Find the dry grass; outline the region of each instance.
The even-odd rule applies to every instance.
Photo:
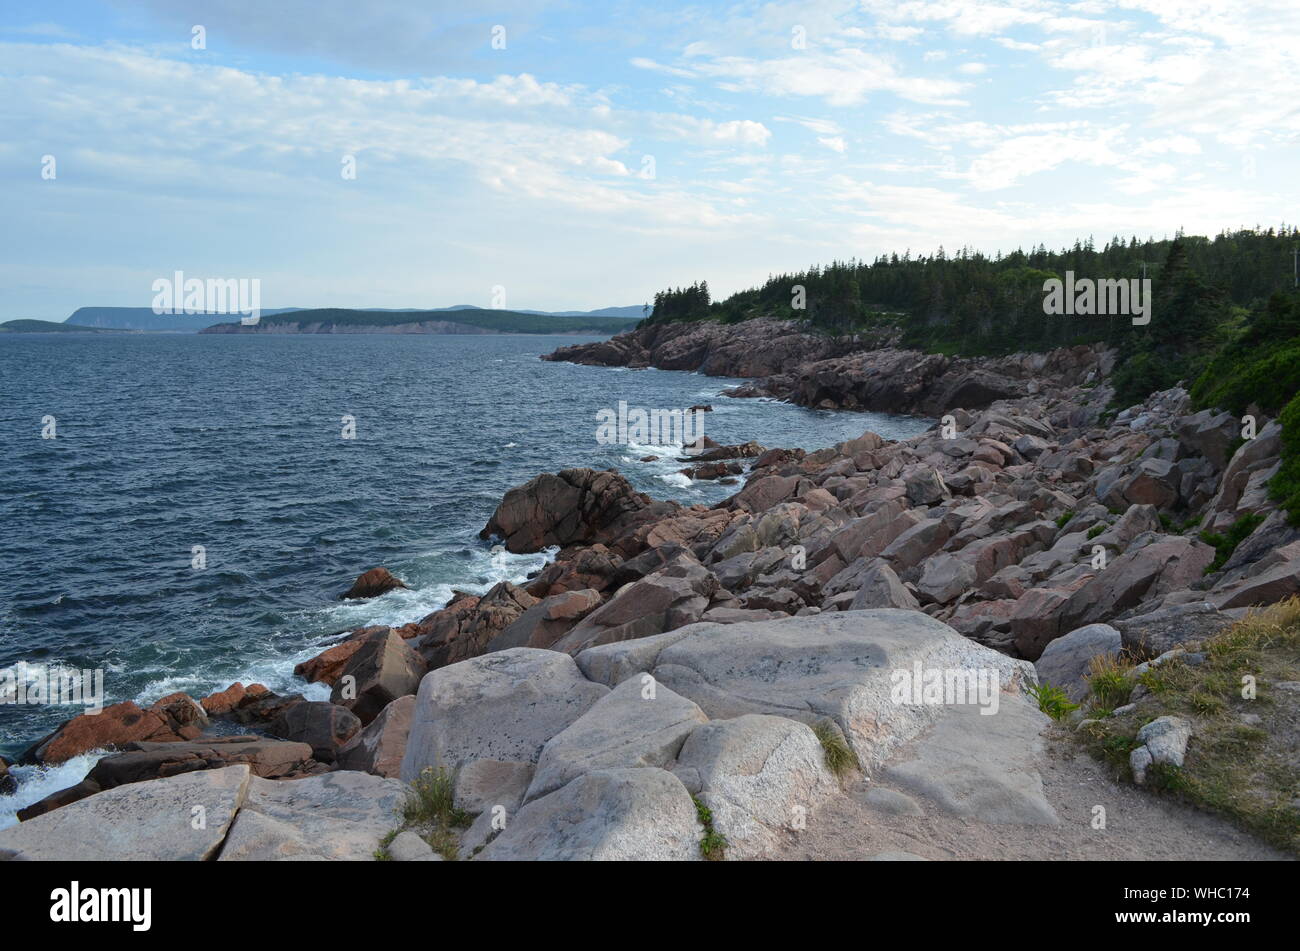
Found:
[[[840,728],[828,719],[823,719],[814,724],[812,728],[823,749],[826,766],[837,779],[841,779],[846,775],[859,768],[859,762],[856,755],[847,742]]]
[[[406,829],[413,829],[438,853],[446,860],[456,860],[459,855],[459,837],[456,830],[470,825],[470,816],[454,806],[455,775],[448,770],[426,767],[406,791],[406,798],[401,808],[401,824],[384,837],[375,853],[375,859],[389,860],[388,846],[398,833]]]
[[[1129,700],[1134,685],[1131,674],[1135,664],[1132,658],[1124,651],[1117,655],[1098,655],[1092,658],[1086,678],[1095,707],[1100,710],[1109,711],[1126,704]]]
[[[1076,733],[1095,756],[1113,765],[1120,777],[1131,778],[1127,762],[1139,728],[1159,716],[1173,713],[1190,719],[1194,731],[1182,769],[1165,768],[1153,775],[1152,789],[1225,816],[1278,848],[1300,854],[1300,690],[1279,688],[1278,684],[1300,682],[1300,599],[1294,598],[1255,612],[1198,645],[1206,660],[1193,666],[1178,657],[1146,671],[1136,679],[1150,691],[1131,713],[1101,719]],[[1113,702],[1113,669],[1101,664],[1089,681],[1101,707],[1103,695]]]

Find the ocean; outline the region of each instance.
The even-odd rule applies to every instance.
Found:
[[[597,368],[540,361],[539,354],[591,338],[567,336],[457,336],[7,335],[0,336],[0,670],[25,663],[104,671],[105,704],[131,699],[143,705],[178,689],[198,697],[240,681],[324,699],[329,691],[294,678],[293,665],[320,652],[338,632],[361,625],[409,623],[444,605],[454,588],[482,592],[501,579],[521,581],[549,556],[496,554],[477,535],[506,490],[538,473],[579,466],[616,467],[642,492],[688,503],[714,503],[739,488],[687,480],[672,447],[602,445],[596,441],[598,411],[629,407],[671,409],[709,402],[704,432],[724,445],[754,439],[767,446],[821,448],[871,429],[890,439],[922,432],[929,420],[870,413],[838,413],[719,395],[740,381],[681,372]],[[74,706],[0,704],[0,752],[11,757],[81,709]],[[0,798],[0,827],[13,809],[81,778],[91,758],[48,773],[18,767],[19,795]],[[370,601],[340,602],[338,597],[362,571],[383,564],[411,586]],[[356,438],[342,438],[350,418]]]

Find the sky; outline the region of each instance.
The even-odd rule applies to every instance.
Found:
[[[662,288],[707,279],[715,299],[816,262],[966,247],[988,253],[1122,235],[1144,237],[1294,223],[1300,187],[1300,5],[1293,0],[998,0],[728,3],[387,0],[0,0],[0,318],[64,319],[79,305],[150,306],[158,277],[259,279],[262,308],[495,306],[555,310],[641,304]]]

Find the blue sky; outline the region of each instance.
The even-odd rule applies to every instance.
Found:
[[[897,251],[1072,244],[1075,238],[1167,234],[1295,222],[1300,124],[1300,4],[1285,2],[1149,0],[938,0],[732,4],[505,2],[494,3],[306,0],[0,1],[0,317],[64,318],[78,305],[149,306],[154,279],[173,275],[260,278],[263,306],[489,306],[496,286],[510,308],[577,309],[643,303],[659,288],[707,278],[716,297],[811,263]],[[204,27],[206,49],[193,49],[193,27]],[[54,156],[55,178],[42,177],[44,156]],[[356,178],[341,175],[346,155],[355,158]],[[494,27],[504,27],[504,48],[493,48]]]

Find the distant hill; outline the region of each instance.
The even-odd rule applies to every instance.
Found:
[[[0,333],[116,333],[125,331],[119,329],[111,328],[91,327],[64,322],[60,322],[32,319],[15,319],[0,324]]]
[[[149,307],[81,307],[68,317],[66,323],[96,328],[136,330],[154,332],[173,332],[194,333],[217,322],[237,322],[240,316],[221,313],[199,314],[157,314]],[[264,310],[263,315],[283,313],[288,309]]]
[[[426,334],[495,334],[502,333],[535,334],[617,333],[630,328],[629,318],[602,316],[566,316],[465,307],[418,311],[354,310],[332,308],[300,310],[263,316],[256,325],[222,322],[203,329],[202,333],[397,333]]]
[[[644,316],[642,305],[628,305],[630,306],[610,307],[587,311],[566,311],[552,312],[529,310],[520,310],[519,313],[540,314],[547,314],[551,316],[576,316],[611,317],[632,320],[641,320]]]
[[[68,317],[66,323],[91,328],[122,329],[153,332],[194,333],[218,323],[239,324],[239,316],[223,313],[191,314],[155,314],[150,307],[81,307]],[[588,312],[578,311],[547,312],[534,310],[496,311],[463,304],[444,308],[421,309],[415,308],[398,309],[376,308],[349,309],[341,312],[394,314],[405,315],[472,311],[481,314],[504,313],[552,317],[587,317],[621,319],[624,323],[618,330],[627,329],[627,321],[641,318],[640,306],[612,307]],[[262,310],[262,318],[307,310],[337,310],[292,307]],[[521,332],[572,332],[554,328],[547,331],[516,331]]]

